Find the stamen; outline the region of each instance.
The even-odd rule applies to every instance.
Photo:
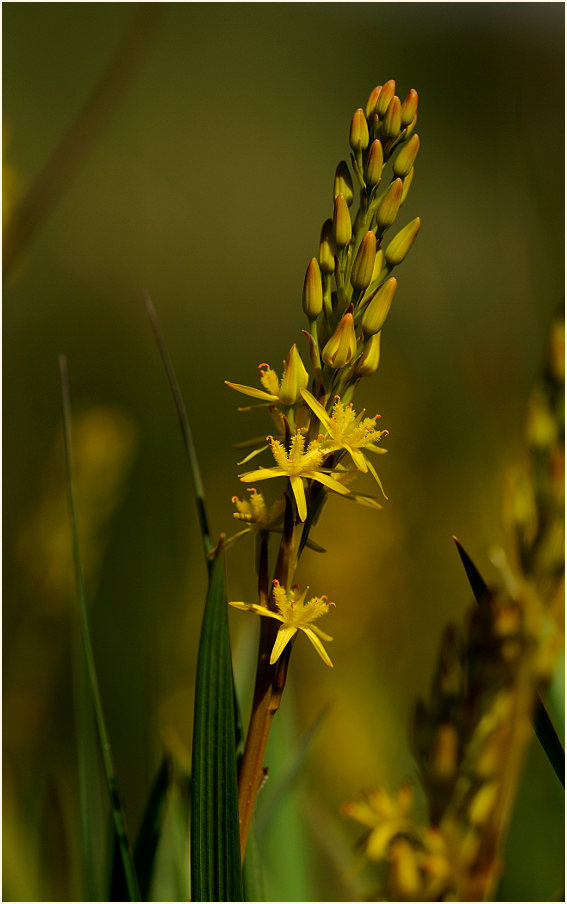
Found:
[[[328,606],[331,607],[336,608],[336,604],[332,601],[328,603]]]
[[[279,586],[279,580],[277,579],[273,579],[272,584],[275,587]]]
[[[235,495],[234,495],[231,500],[232,504],[237,504],[240,500],[241,502],[240,498]]]
[[[274,442],[274,438],[272,435],[268,435],[267,437],[266,435],[266,441],[271,444],[275,443]]]
[[[257,489],[253,487],[249,488],[247,488],[247,491],[252,494],[257,494]]]

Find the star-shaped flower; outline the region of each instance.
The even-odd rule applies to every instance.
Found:
[[[388,430],[376,430],[376,421],[379,415],[372,418],[364,417],[364,409],[357,415],[351,403],[342,403],[339,395],[335,397],[331,415],[325,409],[307,389],[301,389],[301,395],[326,430],[327,436],[320,441],[321,446],[328,452],[343,449],[349,453],[357,469],[364,473],[370,472],[374,477],[386,499],[381,482],[372,463],[366,456],[363,449],[378,454],[383,454],[387,451],[377,445],[381,438],[388,435]]]
[[[366,840],[366,851],[369,858],[378,861],[386,857],[389,845],[396,836],[405,835],[412,837],[415,833],[415,826],[411,816],[414,795],[412,786],[406,784],[401,787],[396,795],[391,795],[386,789],[382,788],[365,793],[360,801],[345,803],[342,808],[344,815],[351,817],[369,828],[370,832]]]
[[[231,546],[242,537],[251,532],[258,532],[270,530],[277,524],[283,512],[283,500],[278,500],[269,510],[263,495],[254,488],[247,488],[250,495],[248,499],[233,496],[232,501],[236,508],[233,518],[248,525],[224,542],[225,549]]]
[[[299,594],[299,587],[294,587],[288,592],[280,585],[278,581],[274,579],[272,594],[278,611],[273,611],[262,605],[243,602],[229,602],[232,607],[276,619],[282,623],[278,631],[270,659],[270,664],[274,664],[278,659],[289,642],[299,629],[309,638],[322,660],[329,666],[334,667],[321,641],[332,641],[331,637],[316,626],[311,624],[314,620],[327,613],[335,604],[328,601],[326,596],[312,598],[305,604],[305,599],[308,588]]]
[[[259,364],[260,378],[264,390],[259,389],[241,384],[225,381],[226,385],[244,394],[261,400],[265,403],[293,406],[301,401],[300,390],[307,386],[309,377],[295,343],[290,350],[288,358],[284,363],[284,372],[280,382],[276,372],[267,364]]]
[[[350,491],[341,483],[330,475],[330,470],[321,468],[323,458],[330,450],[324,449],[317,440],[312,441],[305,452],[305,437],[299,429],[291,439],[290,452],[286,451],[285,446],[279,441],[270,436],[267,439],[276,462],[277,466],[270,468],[262,468],[240,475],[240,479],[244,482],[258,481],[283,476],[289,478],[296,502],[300,520],[305,521],[307,514],[307,506],[303,478],[315,480],[341,495],[347,495]]]

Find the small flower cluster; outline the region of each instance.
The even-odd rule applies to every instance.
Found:
[[[310,369],[306,367],[295,342],[290,349],[281,377],[267,364],[259,365],[261,388],[227,381],[228,386],[260,402],[256,407],[267,406],[276,428],[275,435],[249,442],[253,449],[239,464],[269,450],[274,464],[241,473],[240,480],[248,484],[283,477],[287,482],[287,496],[293,502],[296,524],[303,525],[302,548],[307,541],[309,530],[329,491],[373,508],[381,507],[375,496],[353,493],[348,485],[357,474],[371,474],[386,499],[379,476],[367,453],[380,454],[387,451],[379,444],[388,431],[377,429],[376,420],[354,410],[352,398],[360,378],[373,374],[379,366],[381,333],[398,286],[392,272],[406,257],[420,229],[419,217],[411,221],[386,245],[383,238],[406,200],[414,175],[414,163],[421,143],[416,132],[418,94],[412,89],[402,103],[397,94],[394,80],[373,89],[365,107],[355,110],[349,127],[350,167],[343,159],[336,168],[332,193],[332,216],[323,223],[319,243],[319,254],[308,263],[301,301],[309,326],[303,333],[307,340]],[[270,515],[262,495],[258,493],[247,503],[237,499],[235,517],[248,525],[228,542],[255,530],[260,535],[281,527],[281,508]],[[354,218],[351,213],[357,185],[359,206]],[[276,596],[275,600],[271,615],[279,618]],[[384,171],[390,166],[389,177],[384,180]]]

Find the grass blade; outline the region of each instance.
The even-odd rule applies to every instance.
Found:
[[[564,788],[565,784],[565,751],[551,718],[538,692],[537,694],[532,719],[532,723],[537,737],[554,771]],[[491,597],[491,591],[478,570],[456,537],[452,537],[455,543],[475,597],[479,605]]]
[[[167,805],[167,798],[171,780],[171,765],[168,755],[164,754],[158,771],[154,780],[144,814],[134,850],[134,859],[142,900],[148,901],[157,848],[160,837]]]
[[[201,633],[197,670],[193,740],[192,776],[191,849],[191,895],[193,901],[242,901],[236,760],[234,693],[228,626],[223,552],[219,546],[213,559]]]
[[[79,545],[74,487],[71,436],[71,414],[67,362],[65,356],[61,355],[59,359],[63,412],[64,435],[70,515],[81,633],[89,682],[107,786],[110,799],[114,828],[117,838],[127,891],[129,900],[136,901],[140,899],[138,885],[128,839],[124,815],[118,791],[109,738],[105,722],[94,658],[87,612],[86,594]]]
[[[158,321],[156,312],[149,294],[145,292],[144,297],[146,308],[165,370],[177,413],[185,447],[190,465],[205,557],[210,571],[210,561],[209,556],[213,548],[206,509],[204,487],[196,451],[190,426],[180,388],[170,356]]]

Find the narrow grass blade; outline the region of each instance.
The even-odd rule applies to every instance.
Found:
[[[196,682],[192,769],[191,856],[191,896],[193,901],[242,901],[237,785],[234,694],[227,614],[227,602],[222,547],[213,557],[200,641]]]
[[[112,813],[129,900],[136,901],[140,899],[138,885],[128,839],[124,815],[118,791],[109,738],[104,716],[93,652],[87,613],[86,594],[79,545],[74,487],[71,435],[71,414],[67,362],[65,356],[61,354],[59,362],[62,395],[64,434],[70,515],[81,633],[94,712]]]
[[[134,851],[134,861],[139,883],[141,897],[143,901],[148,901],[157,849],[162,829],[167,803],[167,797],[172,778],[172,767],[168,755],[164,754],[149,795]]]
[[[264,901],[265,897],[262,868],[262,861],[255,828],[255,820],[253,816],[249,834],[243,866],[243,876],[244,900],[249,901]]]
[[[536,697],[532,721],[533,726],[538,739],[554,771],[561,783],[565,788],[565,753],[564,748],[543,701],[538,693]],[[455,543],[475,597],[479,605],[490,598],[491,592],[478,570],[456,537],[452,537]]]
[[[209,556],[213,546],[211,538],[206,508],[204,487],[194,442],[182,395],[172,362],[158,321],[156,312],[149,294],[145,292],[144,297],[146,308],[165,370],[177,413],[186,451],[190,465],[205,557],[210,571],[210,561]]]

